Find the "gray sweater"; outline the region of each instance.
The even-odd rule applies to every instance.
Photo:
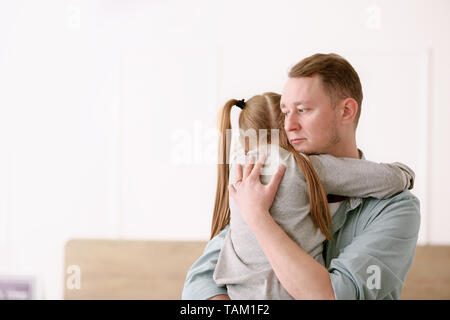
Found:
[[[230,230],[227,234],[217,263],[213,277],[217,285],[221,286],[226,285],[230,299],[293,299],[280,283],[252,232],[241,216],[234,201],[230,197],[229,201],[231,215]],[[338,158],[328,155],[317,155],[310,158],[327,194],[339,195],[353,197],[372,197],[381,199],[389,197],[406,189],[412,189],[414,180],[414,172],[402,163],[380,164],[365,160],[345,158]],[[281,181],[274,201],[270,211],[272,217],[288,235],[292,239],[305,251],[324,266],[322,254],[325,237],[314,224],[310,216],[309,197],[305,178],[293,155],[285,149],[276,148],[276,152],[272,151],[271,156],[266,163],[270,162],[275,165],[278,161],[286,165],[286,171]],[[261,175],[261,182],[266,185],[271,179],[271,174]],[[230,166],[230,183],[235,182],[233,162]],[[243,160],[233,161],[243,164]],[[275,170],[277,166],[272,166],[271,171]],[[265,164],[266,172],[270,169]]]

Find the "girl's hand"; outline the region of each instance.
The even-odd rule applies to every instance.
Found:
[[[271,181],[266,185],[263,185],[260,180],[260,173],[265,161],[265,157],[263,154],[254,165],[253,155],[248,157],[243,173],[240,163],[236,167],[236,179],[235,183],[228,186],[230,195],[236,203],[244,220],[249,226],[254,224],[257,220],[259,215],[264,214],[270,214],[269,211],[273,203],[280,182],[284,174],[286,169],[284,165],[279,165],[278,169],[272,177]]]

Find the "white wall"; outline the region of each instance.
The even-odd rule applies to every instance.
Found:
[[[245,1],[75,1],[0,1],[0,275],[35,275],[42,281],[43,298],[61,298],[63,287],[63,249],[67,239],[76,237],[158,239],[208,239],[215,189],[215,122],[218,109],[229,98],[246,98],[265,91],[280,92],[290,66],[314,52],[336,52],[347,58],[359,73],[363,84],[364,99],[357,141],[369,159],[377,161],[399,161],[409,164],[417,173],[415,193],[421,199],[422,222],[419,243],[450,244],[450,217],[446,199],[450,178],[448,141],[450,137],[450,39],[450,1],[445,1]]]

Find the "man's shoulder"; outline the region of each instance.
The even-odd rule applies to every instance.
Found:
[[[398,193],[390,197],[384,199],[368,198],[364,198],[363,200],[364,204],[367,204],[371,206],[371,207],[375,206],[392,205],[397,203],[412,204],[419,204],[420,202],[418,198],[409,190],[405,190],[403,191]]]
[[[408,190],[404,190],[404,191],[385,199],[366,198],[362,200],[361,208],[358,213],[371,221],[373,221],[378,218],[385,218],[389,219],[390,223],[396,221],[399,223],[405,223],[405,220],[412,222],[416,225],[420,225],[420,201],[415,195]]]
[[[368,208],[372,209],[376,207],[381,207],[397,205],[409,205],[420,206],[420,200],[412,193],[408,190],[403,191],[398,193],[388,198],[384,199],[366,198],[362,199],[364,206],[368,207]]]

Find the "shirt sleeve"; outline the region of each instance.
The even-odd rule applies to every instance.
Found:
[[[337,158],[330,155],[314,155],[310,157],[323,185],[325,191],[329,194],[363,198],[372,197],[380,199],[388,198],[404,190],[413,188],[415,175],[414,171],[404,164],[398,162],[392,163],[378,163],[366,160],[346,158]]]
[[[361,222],[361,230],[348,246],[342,249],[340,253],[336,258],[331,260],[328,269],[336,299],[344,299],[348,300],[359,299],[398,299],[402,289],[407,273],[413,262],[420,223],[419,199],[410,194],[410,196],[387,202],[381,200]]]
[[[185,282],[182,294],[182,300],[205,300],[220,294],[227,294],[226,286],[217,286],[213,278],[214,271],[216,266],[223,243],[226,235],[229,229],[229,225],[227,225],[221,232],[208,242],[202,255],[191,267],[188,271]]]

